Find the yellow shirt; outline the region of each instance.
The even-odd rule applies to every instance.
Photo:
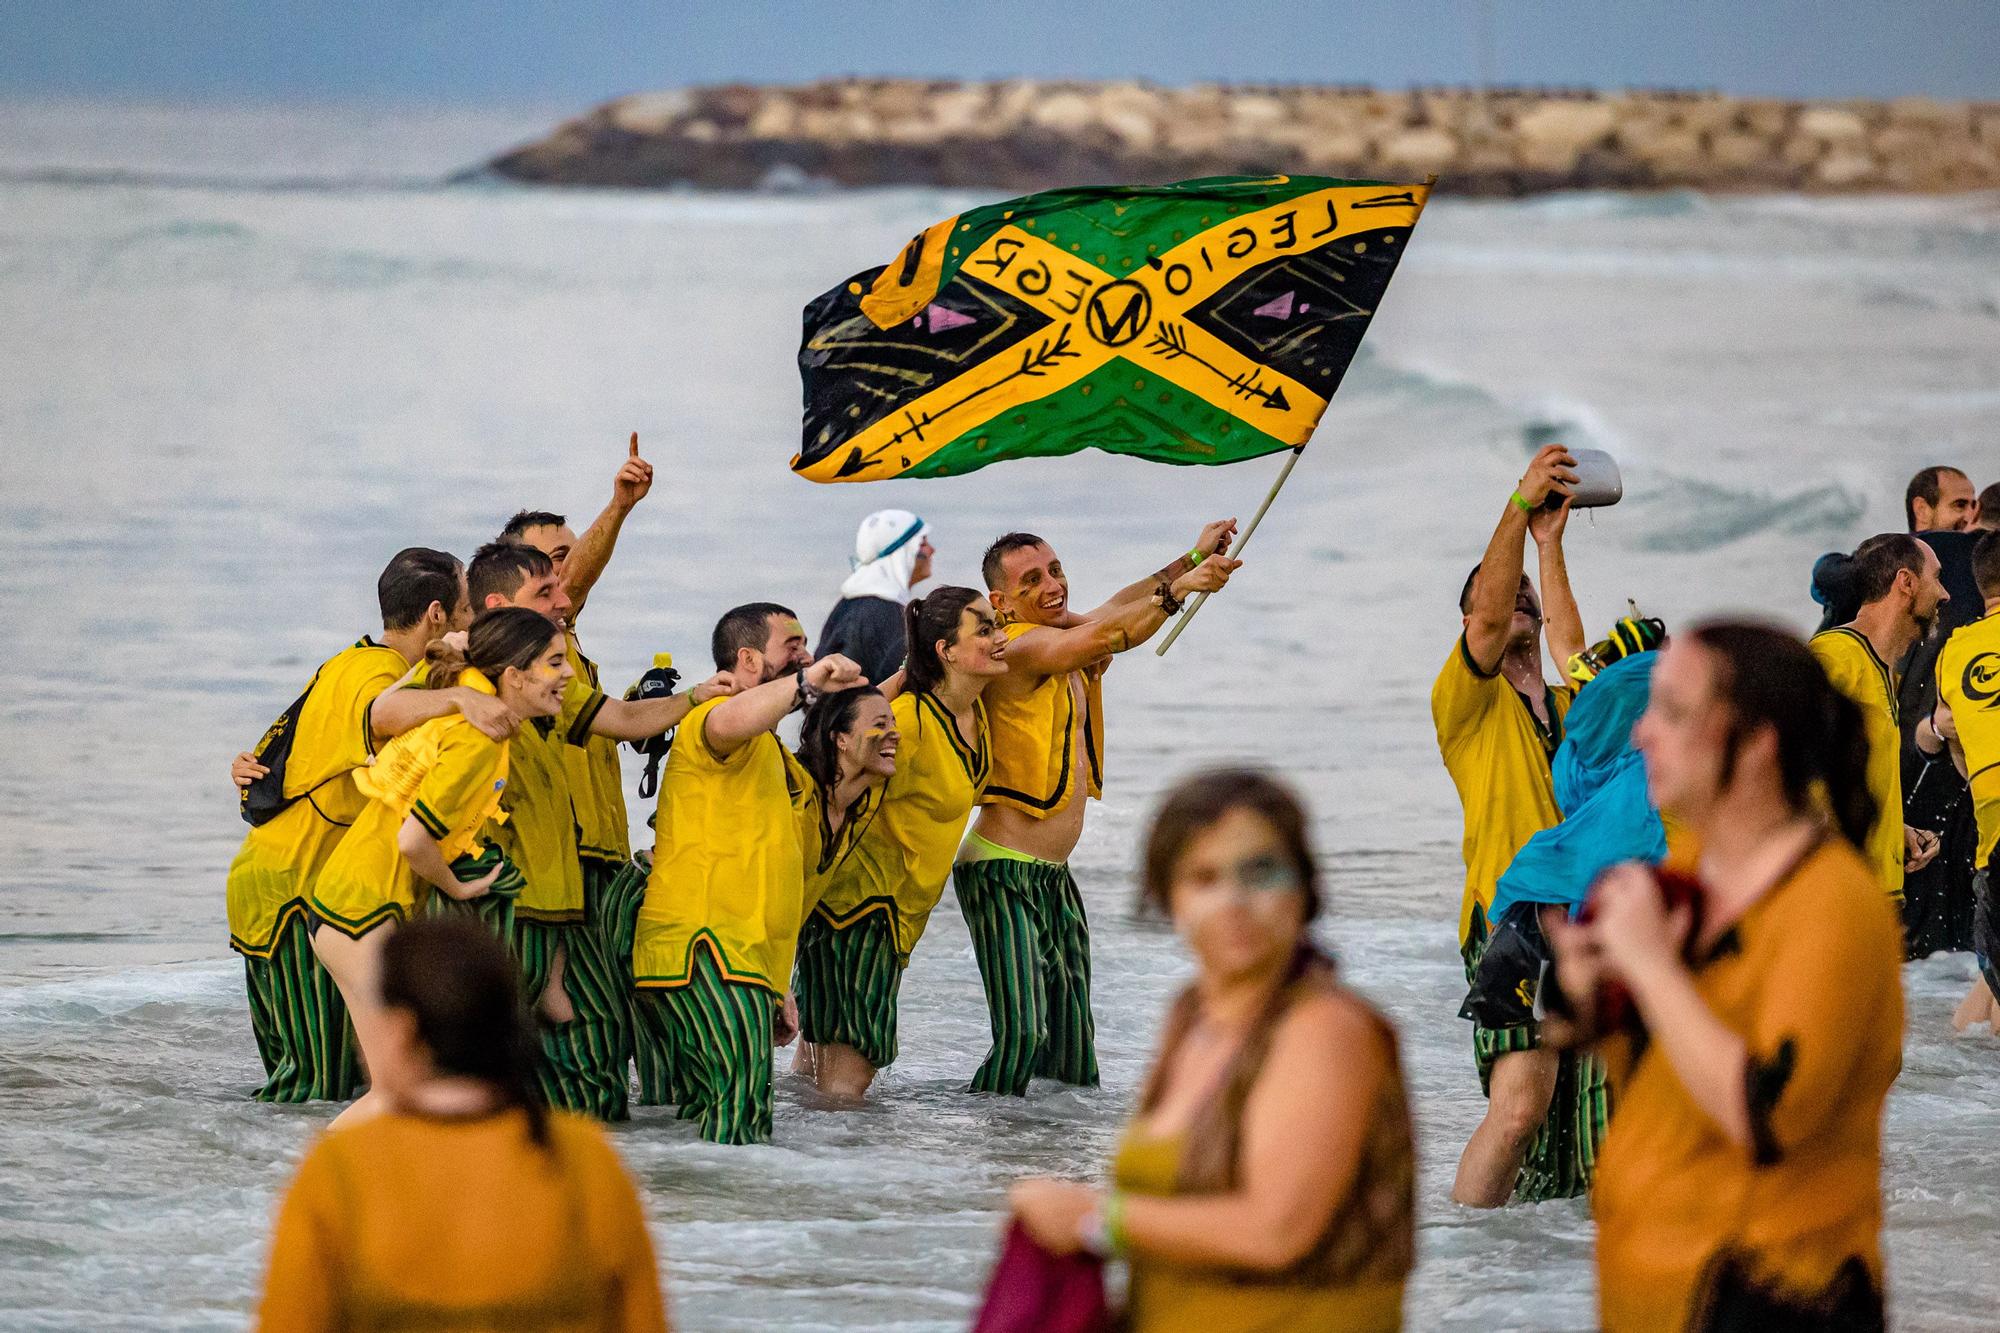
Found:
[[[798,933],[805,913],[806,853],[802,820],[814,813],[815,783],[796,759],[771,733],[759,734],[727,756],[717,755],[704,734],[709,713],[726,700],[717,698],[696,706],[681,723],[661,773],[653,865],[638,918],[633,960],[634,984],[641,988],[674,988],[688,983],[696,946],[710,949],[724,978],[781,992],[790,981]]]
[[[2000,614],[1992,614],[1955,630],[1940,654],[1936,669],[1940,695],[1948,702],[1966,760],[1978,831],[1978,866],[1987,867],[2000,843]]]
[[[991,760],[988,781],[978,803],[1005,805],[1040,819],[1064,809],[1074,794],[1072,778],[1079,767],[1073,746],[1080,741],[1085,747],[1083,768],[1089,798],[1101,798],[1103,726],[1100,674],[1087,671],[1051,675],[1023,697],[996,697],[988,703]],[[1083,676],[1086,714],[1080,737],[1076,726],[1073,676]],[[1004,626],[1010,642],[1037,627],[1017,622]]]
[[[418,876],[399,851],[398,836],[405,818],[416,815],[449,862],[479,847],[479,830],[498,814],[508,775],[510,742],[494,742],[456,713],[426,723],[386,744],[373,766],[356,774],[356,781],[369,801],[318,877],[311,892],[311,909],[320,918],[356,938],[386,919],[409,919],[427,899],[432,887]],[[467,669],[458,683],[491,692],[491,687],[478,672]]]
[[[517,917],[550,924],[572,924],[584,920],[585,896],[579,854],[579,825],[588,794],[572,788],[570,756],[581,756],[591,735],[589,728],[606,699],[579,674],[566,687],[562,710],[555,718],[533,720],[519,727],[511,744],[510,767],[501,805],[505,818],[485,833],[523,873],[525,883],[514,905]]]
[[[392,1112],[321,1137],[308,1152],[280,1207],[257,1326],[286,1333],[385,1333],[389,1330],[450,1329],[457,1333],[665,1333],[667,1325],[655,1257],[636,1189],[601,1129],[580,1115],[550,1112],[546,1147],[533,1143],[523,1111],[460,1120]]]
[[[1575,693],[1569,686],[1546,686],[1550,727],[1545,731],[1524,700],[1501,673],[1483,673],[1473,664],[1462,636],[1433,686],[1431,705],[1440,752],[1461,800],[1464,821],[1463,852],[1466,874],[1458,929],[1462,949],[1470,942],[1475,907],[1483,915],[1491,903],[1497,881],[1532,834],[1560,823],[1562,816],[1554,800],[1550,760],[1562,737],[1562,723]]]
[[[624,864],[631,854],[618,741],[589,733],[588,728],[595,715],[595,709],[583,720],[584,732],[580,742],[571,737],[572,748],[562,751],[575,807],[579,852],[584,857]],[[602,704],[602,686],[598,666],[583,654],[573,630],[565,637],[570,664]]]
[[[1702,1298],[1705,1271],[1725,1248],[1742,1254],[1756,1279],[1805,1303],[1828,1287],[1843,1264],[1857,1259],[1882,1291],[1881,1129],[1885,1099],[1900,1067],[1904,1015],[1900,977],[1902,934],[1897,914],[1861,855],[1836,834],[1720,937],[1693,978],[1710,1012],[1745,1042],[1756,1069],[1751,1117],[1755,1150],[1734,1145],[1693,1099],[1662,1051],[1620,1036],[1605,1044],[1616,1108],[1598,1156],[1594,1190],[1601,1322],[1610,1333],[1680,1333]]]
[[[1899,897],[1903,894],[1906,845],[1902,815],[1901,749],[1896,682],[1892,671],[1882,663],[1866,637],[1848,627],[1839,627],[1815,635],[1808,644],[1835,687],[1861,708],[1869,751],[1865,781],[1879,808],[1863,851],[1887,893]]]
[[[285,796],[299,799],[275,817],[250,830],[228,872],[226,898],[231,947],[250,957],[267,957],[286,918],[303,910],[314,880],[366,801],[352,780],[352,772],[369,762],[375,751],[370,714],[375,698],[404,675],[409,666],[401,654],[366,637],[324,663],[316,674],[298,718],[285,773]]]
[[[834,929],[846,928],[871,913],[887,913],[896,932],[898,953],[906,963],[946,885],[968,819],[983,787],[990,765],[989,729],[984,701],[974,702],[978,726],[977,745],[967,745],[951,712],[930,693],[904,693],[893,701],[892,709],[902,738],[895,773],[885,784],[880,812],[833,879],[817,910]]]

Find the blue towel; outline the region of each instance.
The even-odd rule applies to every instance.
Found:
[[[1565,737],[1552,761],[1555,798],[1565,817],[1562,823],[1537,833],[1523,846],[1497,884],[1488,920],[1498,923],[1513,904],[1527,902],[1575,906],[1581,903],[1600,872],[1630,859],[1658,863],[1666,854],[1665,830],[1648,794],[1642,757],[1631,743],[1631,730],[1647,706],[1656,651],[1624,658],[1598,674],[1578,695],[1565,720]]]

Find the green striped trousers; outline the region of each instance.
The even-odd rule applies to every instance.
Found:
[[[283,1103],[352,1099],[362,1081],[357,1046],[347,1010],[336,984],[312,950],[308,914],[294,910],[284,917],[267,958],[244,957],[245,977],[253,1030],[267,1078],[253,1095],[259,1101]]]
[[[725,981],[710,951],[696,948],[687,984],[673,988],[647,988],[636,991],[635,1036],[639,1048],[657,1044],[672,1066],[680,1090],[679,1119],[698,1119],[701,1138],[711,1142],[734,1145],[769,1142],[772,1132],[773,1035],[777,998],[762,986]]]
[[[1080,894],[1066,864],[991,858],[956,864],[952,881],[970,932],[988,1003],[993,1046],[972,1080],[971,1091],[1023,1095],[1033,1076],[1052,1077],[1078,1086],[1097,1087],[1099,1077],[1089,999],[1090,965],[1088,924]]]
[[[887,912],[871,911],[839,930],[824,913],[816,910],[805,922],[799,938],[794,986],[803,1040],[815,1044],[849,1045],[877,1070],[890,1066],[897,1056],[897,1000],[903,968],[898,956],[894,918]]]
[[[538,1087],[545,1104],[609,1121],[627,1119],[629,1090],[622,1045],[629,985],[612,965],[596,933],[585,923],[553,924],[516,917],[513,944],[521,963],[528,1003],[535,1004],[552,977],[557,950],[563,950],[563,990],[576,1016],[557,1025],[543,1019],[540,1025],[541,1058],[537,1066]]]
[[[1588,1053],[1566,1051],[1561,1054],[1549,1111],[1531,1143],[1515,1185],[1514,1198],[1524,1203],[1587,1196],[1593,1181],[1597,1154],[1610,1115],[1610,1089],[1603,1061]],[[1492,1068],[1502,1055],[1539,1048],[1540,1032],[1535,1024],[1490,1029],[1474,1024],[1474,1056],[1483,1094],[1489,1091]],[[1484,918],[1475,908],[1473,934],[1464,951],[1468,986],[1476,973],[1487,937]]]

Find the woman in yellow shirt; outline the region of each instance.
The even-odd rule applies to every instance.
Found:
[[[328,861],[311,894],[314,951],[340,988],[349,1009],[365,1063],[372,1063],[379,990],[376,972],[382,943],[396,923],[412,919],[436,889],[456,900],[479,899],[510,867],[499,858],[482,874],[462,882],[452,863],[479,857],[478,833],[495,816],[507,781],[509,742],[495,742],[455,713],[429,722],[391,742],[368,768],[356,770],[356,784],[370,800]],[[462,685],[497,696],[518,721],[557,715],[572,672],[560,629],[539,613],[513,607],[485,611],[472,623],[462,652],[441,639],[428,650],[426,682],[433,686]],[[380,1109],[372,1090],[342,1113],[335,1124],[361,1119]]]
[[[417,920],[387,939],[380,951],[375,1046],[369,1051],[370,1071],[385,1110],[365,1123],[329,1132],[309,1151],[280,1208],[258,1321],[261,1328],[296,1333],[432,1328],[474,1333],[532,1328],[549,1333],[664,1333],[667,1324],[655,1258],[636,1190],[601,1129],[582,1116],[542,1110],[532,1091],[537,1044],[523,1009],[514,962],[488,928],[466,918]]]
[[[1899,917],[1859,850],[1875,818],[1862,716],[1802,642],[1780,629],[1717,622],[1675,638],[1657,662],[1649,707],[1635,729],[1655,802],[1699,843],[1698,884],[1670,908],[1654,871],[1630,865],[1611,872],[1596,890],[1586,921],[1557,931],[1559,1006],[1572,1010],[1570,1039],[1601,1036],[1617,1105],[1600,1151],[1594,1196],[1601,1322],[1612,1333],[1765,1328],[1883,1329],[1880,1154],[1884,1102],[1900,1067],[1903,1014]]]
[[[795,982],[803,1037],[795,1069],[814,1077],[821,1092],[843,1101],[859,1101],[879,1070],[896,1059],[898,993],[902,974],[948,879],[968,820],[990,770],[990,743],[983,694],[989,682],[1005,673],[1005,635],[984,595],[968,587],[943,587],[904,608],[908,651],[902,690],[893,701],[894,722],[903,739],[894,771],[883,791],[880,809],[840,866],[801,931]]]
[[[1130,1263],[1130,1327],[1138,1333],[1212,1333],[1293,1328],[1365,1333],[1400,1329],[1404,1285],[1414,1257],[1414,1169],[1411,1125],[1393,1028],[1343,984],[1307,932],[1321,902],[1305,812],[1286,788],[1259,772],[1222,770],[1187,778],[1167,794],[1148,834],[1143,866],[1144,902],[1168,913],[1196,959],[1197,977],[1170,1010],[1166,1034],[1115,1159],[1111,1192],[1053,1180],[1023,1182],[1012,1193],[1014,1211],[1032,1237],[1050,1251],[1122,1254]]]

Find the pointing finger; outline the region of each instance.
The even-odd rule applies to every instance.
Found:
[[[637,459],[639,455],[638,433],[634,431],[630,434],[629,451],[628,457]]]

